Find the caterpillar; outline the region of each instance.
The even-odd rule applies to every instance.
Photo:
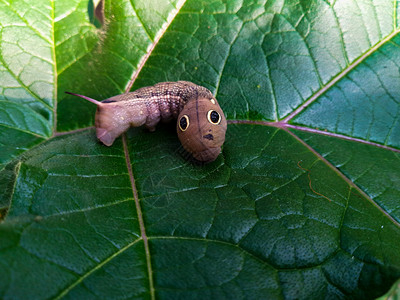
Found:
[[[111,146],[116,138],[132,127],[146,126],[150,131],[154,131],[157,124],[161,121],[166,122],[177,118],[177,135],[184,149],[192,155],[195,160],[204,163],[213,162],[219,155],[224,142],[227,128],[227,122],[224,114],[212,92],[206,88],[187,81],[178,81],[176,82],[163,82],[150,86],[141,88],[135,91],[111,97],[102,101],[98,101],[83,95],[67,92],[66,93],[83,98],[97,105],[95,120],[96,134],[98,139],[106,146]]]

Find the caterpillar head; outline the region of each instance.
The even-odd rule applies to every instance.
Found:
[[[178,136],[184,148],[197,160],[205,163],[214,161],[221,152],[221,148],[225,140],[225,135],[227,128],[227,121],[221,108],[215,98],[200,98],[188,102],[179,114],[177,122],[177,130]]]

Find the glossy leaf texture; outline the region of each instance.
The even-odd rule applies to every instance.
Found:
[[[400,43],[399,8],[396,1],[375,0],[225,1],[113,0],[104,2],[104,23],[99,29],[90,22],[87,1],[42,0],[33,2],[0,0],[0,189],[0,299],[93,299],[97,298],[204,299],[269,299],[376,298],[387,292],[400,276]],[[95,105],[67,95],[65,90],[100,99],[159,82],[188,80],[207,87],[215,94],[229,121],[226,141],[222,153],[215,162],[200,167],[186,160],[173,125],[159,125],[153,134],[142,128],[131,129],[109,148],[96,141],[94,126]]]

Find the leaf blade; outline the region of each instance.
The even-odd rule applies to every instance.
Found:
[[[351,2],[335,1],[265,2],[187,1],[182,8],[177,9],[183,2],[167,2],[163,17],[153,20],[144,2],[121,1],[106,4],[106,15],[110,21],[106,38],[88,22],[84,1],[66,2],[55,8],[54,40],[59,76],[55,84],[59,93],[71,87],[87,90],[99,99],[115,92],[123,91],[134,81],[134,88],[165,80],[189,79],[209,87],[227,112],[231,122],[222,154],[215,163],[201,168],[186,163],[172,126],[151,134],[139,129],[133,129],[109,148],[97,143],[93,129],[83,129],[57,137],[42,136],[48,140],[33,148],[19,149],[14,160],[3,168],[0,179],[7,179],[7,192],[0,200],[0,213],[11,203],[7,216],[0,226],[0,276],[0,298],[29,295],[34,298],[119,297],[125,295],[133,297],[261,297],[267,295],[273,298],[347,297],[362,298],[380,296],[400,274],[398,247],[399,233],[395,201],[400,187],[395,176],[398,163],[397,145],[383,135],[376,135],[390,147],[371,142],[366,134],[357,139],[349,127],[351,136],[344,138],[341,131],[321,131],[312,123],[299,126],[287,123],[313,111],[329,92],[356,73],[384,49],[391,34],[396,35],[396,4],[385,2],[374,5],[368,1]],[[69,130],[93,125],[93,106],[70,101],[59,94],[59,130]],[[129,51],[128,39],[135,24],[140,26],[138,39],[149,42],[137,51]],[[396,67],[394,62],[382,74],[382,84],[389,98]],[[393,194],[381,193],[370,169],[387,176],[381,182],[392,189]],[[334,118],[328,114],[326,122],[332,127]],[[124,23],[116,25],[111,12]],[[359,96],[349,100],[359,103],[363,98]],[[52,245],[54,239],[68,246]],[[372,70],[382,71],[377,61]],[[362,118],[353,120],[362,128]],[[379,127],[379,122],[371,126],[371,132]],[[361,34],[360,39],[350,38],[357,33]],[[395,83],[392,98],[397,99]],[[131,15],[135,22],[125,22]],[[389,61],[395,52],[389,50]],[[91,65],[93,57],[99,65]],[[371,98],[375,91],[369,86]],[[336,111],[343,113],[345,106]]]

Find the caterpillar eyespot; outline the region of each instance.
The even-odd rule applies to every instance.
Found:
[[[154,131],[158,121],[168,121],[173,118],[177,120],[177,133],[183,147],[197,160],[204,163],[214,161],[220,153],[224,142],[227,125],[226,119],[223,112],[216,99],[208,89],[190,82],[179,81],[177,82],[164,82],[148,87],[144,87],[132,92],[111,97],[102,101],[98,101],[83,95],[67,92],[66,93],[83,98],[97,105],[95,120],[97,138],[105,145],[111,146],[115,139],[131,127],[146,126],[150,131]]]
[[[219,113],[214,110],[210,110],[207,115],[207,118],[210,123],[217,125],[220,123],[221,119]]]
[[[189,124],[189,119],[187,115],[184,115],[180,118],[179,123],[179,127],[181,131],[185,131],[189,126],[190,122]]]

